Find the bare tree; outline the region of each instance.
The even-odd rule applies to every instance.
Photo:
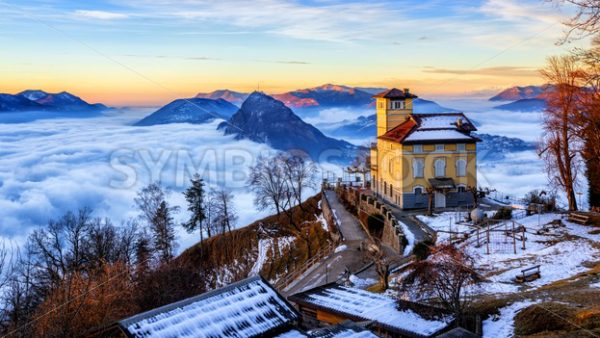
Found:
[[[223,189],[220,189],[212,191],[212,199],[214,204],[215,214],[214,219],[216,224],[220,229],[220,233],[231,232],[232,228],[235,224],[238,218],[237,214],[233,206],[232,199],[233,201],[233,194],[229,190]]]
[[[135,204],[140,211],[140,217],[145,220],[147,225],[150,225],[160,205],[166,198],[166,194],[159,182],[154,182],[143,188],[139,191],[137,195],[134,199]]]
[[[248,183],[255,196],[255,205],[261,210],[272,208],[278,215],[283,210],[286,198],[289,194],[288,187],[285,174],[279,162],[262,155],[257,159],[257,163],[251,168]]]
[[[375,267],[376,272],[378,276],[383,290],[388,290],[389,286],[390,267],[391,263],[390,259],[386,255],[383,249],[379,243],[373,243],[368,247],[367,254],[368,258],[372,261]]]
[[[581,38],[600,33],[600,0],[549,0],[558,4],[568,4],[574,6],[577,10],[574,16],[565,22],[564,23],[568,28],[568,29],[564,37],[558,42],[563,43],[568,42],[574,39],[581,39]]]
[[[563,189],[567,197],[569,210],[577,210],[577,204],[575,190],[581,160],[579,156],[580,147],[577,137],[579,126],[576,121],[580,113],[580,100],[582,93],[580,83],[581,73],[577,66],[576,60],[573,56],[549,57],[547,67],[541,70],[542,74],[554,88],[547,94],[548,104],[545,113],[544,129],[545,133],[539,155],[544,158],[549,178],[554,185]]]
[[[306,154],[298,153],[283,153],[277,156],[276,161],[280,161],[288,186],[288,190],[292,198],[289,202],[300,205],[303,201],[303,194],[306,189],[315,188],[315,180],[317,169],[316,165],[310,159]]]
[[[404,279],[402,285],[403,289],[420,298],[424,299],[433,299],[441,304],[445,309],[454,314],[459,324],[470,304],[470,299],[467,295],[469,286],[473,286],[482,280],[475,269],[475,260],[467,253],[451,244],[443,244],[433,249],[430,255],[427,259],[415,262],[407,276]]]

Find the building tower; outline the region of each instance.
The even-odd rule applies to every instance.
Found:
[[[394,88],[373,96],[376,100],[377,128],[377,137],[381,136],[391,129],[406,121],[413,112],[413,99],[418,97],[410,93],[408,88],[401,90]]]

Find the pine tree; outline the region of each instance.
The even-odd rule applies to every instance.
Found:
[[[192,185],[183,193],[188,203],[188,211],[190,211],[191,215],[188,221],[181,225],[189,232],[192,232],[199,229],[201,243],[203,239],[204,222],[206,218],[206,214],[204,202],[205,191],[204,190],[204,180],[196,173],[193,178],[190,180]],[[209,238],[211,235],[210,226],[207,226]]]
[[[175,231],[173,225],[173,219],[171,215],[171,210],[165,201],[162,201],[154,217],[151,225],[153,233],[154,247],[159,256],[160,261],[164,263],[170,261],[173,257],[175,242]]]

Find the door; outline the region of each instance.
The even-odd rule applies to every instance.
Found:
[[[445,208],[446,206],[446,197],[443,193],[439,192],[435,192],[434,199],[434,204],[435,208]]]

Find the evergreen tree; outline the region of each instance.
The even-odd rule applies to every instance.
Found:
[[[191,215],[188,221],[183,223],[182,225],[188,232],[192,232],[199,229],[200,235],[201,242],[203,239],[204,222],[206,218],[206,214],[204,202],[205,193],[204,188],[204,180],[196,173],[190,181],[192,185],[183,193],[188,203],[188,211],[190,211]],[[209,238],[210,236],[210,226],[207,226]]]
[[[161,262],[169,262],[173,257],[175,242],[175,231],[173,225],[173,219],[171,215],[171,210],[165,201],[162,201],[153,219],[151,226],[153,233],[154,247],[158,255]]]

